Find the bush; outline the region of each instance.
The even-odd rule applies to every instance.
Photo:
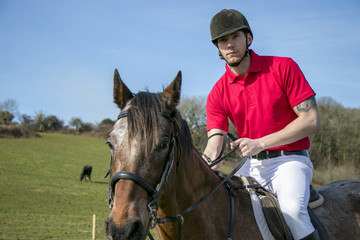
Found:
[[[1,124],[7,125],[11,123],[14,118],[14,115],[7,111],[0,111],[0,124],[3,125]]]
[[[319,101],[319,109],[321,121],[321,129],[315,133],[310,137],[311,141],[311,146],[309,150],[312,161],[313,160],[315,167],[336,166],[352,162],[355,166],[360,167],[360,151],[359,147],[360,141],[360,109],[353,109],[345,108],[330,98],[321,98]]]
[[[82,135],[84,135],[92,137],[107,139],[109,137],[109,133],[110,133],[113,127],[113,125],[111,124],[100,124],[91,131],[82,133]]]
[[[30,128],[25,127],[17,124],[12,124],[10,125],[0,125],[0,138],[12,138],[31,137],[39,137],[39,136],[35,131]]]

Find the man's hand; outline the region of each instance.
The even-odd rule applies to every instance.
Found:
[[[241,157],[253,156],[264,150],[264,148],[259,139],[256,139],[242,138],[237,139],[237,140],[230,143],[232,149],[235,148],[237,148],[237,150],[236,150]]]

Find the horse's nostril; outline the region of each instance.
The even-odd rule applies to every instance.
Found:
[[[112,232],[111,229],[113,229],[109,226],[114,225],[112,218],[111,219],[110,217],[106,219],[105,224],[105,233],[108,239],[113,239],[113,237],[111,236],[113,236],[111,232]]]
[[[143,239],[144,235],[144,229],[143,225],[141,221],[136,219],[129,220],[126,224],[120,227],[118,227],[112,218],[108,218],[105,222],[105,232],[108,239],[117,240],[134,240]]]
[[[143,233],[144,231],[142,222],[139,220],[134,220],[136,221],[131,221],[127,224],[125,226],[125,230],[127,233],[127,239],[142,239]]]

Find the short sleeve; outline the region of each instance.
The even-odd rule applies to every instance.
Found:
[[[310,86],[304,75],[295,61],[290,58],[285,62],[282,67],[282,73],[283,77],[282,78],[284,82],[285,91],[288,97],[288,101],[292,108],[308,98],[316,94]]]
[[[221,101],[221,93],[216,88],[216,84],[213,89],[211,91],[208,96],[206,105],[207,119],[207,131],[211,130],[212,129],[220,129],[224,131],[228,132],[229,128],[228,118],[225,112],[223,107],[223,103]]]

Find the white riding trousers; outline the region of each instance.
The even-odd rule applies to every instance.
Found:
[[[309,187],[311,183],[313,174],[313,166],[310,160],[307,156],[297,155],[283,156],[262,160],[258,160],[249,156],[244,165],[239,170],[235,175],[250,176],[254,178],[265,188],[271,191],[277,196],[281,210],[295,240],[301,239],[315,231],[311,222],[307,211],[307,207],[310,196],[310,191]]]

